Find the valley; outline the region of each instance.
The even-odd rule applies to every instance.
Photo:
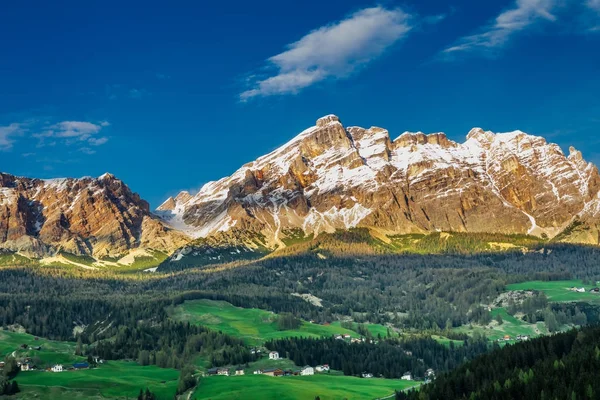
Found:
[[[548,334],[547,318],[557,318],[554,333],[600,319],[593,286],[576,279],[563,279],[562,265],[575,252],[587,262],[574,272],[587,281],[595,281],[597,275],[587,275],[587,267],[600,258],[600,252],[594,248],[579,248],[561,245],[545,245],[553,251],[511,251],[465,254],[455,251],[433,254],[388,253],[346,257],[330,255],[350,245],[361,245],[366,238],[360,234],[349,241],[326,239],[310,251],[220,267],[214,265],[174,272],[144,272],[148,264],[133,269],[108,268],[86,269],[66,264],[26,265],[0,268],[1,304],[0,318],[8,329],[13,325],[39,336],[4,330],[0,350],[9,356],[24,343],[42,346],[40,351],[15,352],[16,358],[33,357],[42,369],[57,363],[69,365],[101,352],[106,361],[94,369],[61,373],[22,371],[15,376],[21,390],[18,399],[36,395],[45,398],[60,398],[67,393],[74,398],[118,398],[123,393],[133,396],[147,388],[159,399],[170,398],[178,389],[183,365],[192,365],[198,387],[180,392],[201,399],[217,398],[225,386],[238,393],[257,393],[268,388],[269,396],[294,399],[319,395],[322,399],[384,397],[424,381],[424,370],[431,367],[439,374],[458,359],[471,358],[498,347],[520,344]],[[360,378],[363,368],[377,369],[376,364],[346,366],[333,359],[282,359],[276,362],[264,358],[270,348],[289,345],[282,341],[304,337],[317,341],[309,346],[341,346],[338,351],[382,351],[389,346],[399,346],[407,352],[395,371],[386,366],[387,378]],[[177,325],[190,323],[214,332],[209,339],[247,348],[241,359],[218,350],[224,344],[205,346],[191,338],[203,332],[182,335],[183,351],[157,346],[160,335],[152,325],[159,321],[171,321],[161,333],[173,332]],[[327,361],[340,369],[314,376],[277,378],[253,375],[257,369],[277,368],[297,370],[308,362],[313,366]],[[146,350],[130,341],[128,315],[138,315],[140,334],[147,335]],[[229,368],[232,374],[239,365],[244,366],[245,376],[206,376],[209,367]],[[413,381],[398,380],[406,368],[416,374]],[[47,296],[59,289],[73,301]],[[81,342],[81,356],[76,356],[76,336]],[[79,264],[94,261],[66,256]],[[71,320],[78,319],[77,337]],[[571,291],[572,287],[584,287],[586,292]],[[250,353],[261,348],[262,358]],[[428,355],[434,348],[440,359]],[[422,290],[429,295],[420,299]],[[40,284],[45,289],[34,292]]]
[[[600,322],[598,222],[600,217],[600,173],[572,147],[566,155],[558,146],[520,131],[499,133],[473,128],[461,144],[442,135],[405,132],[392,141],[387,129],[345,127],[335,115],[327,115],[276,150],[242,166],[230,176],[205,184],[197,193],[181,192],[152,211],[149,204],[114,175],[43,180],[0,173],[0,354],[5,357],[0,376],[0,393],[22,398],[173,399],[355,399],[402,398],[431,393],[469,363],[476,365],[491,354],[511,354],[513,348],[529,349]]]

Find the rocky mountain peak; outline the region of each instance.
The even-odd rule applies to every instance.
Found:
[[[574,152],[567,158],[557,145],[546,142],[543,138],[516,131],[498,134],[475,127],[469,132],[465,143],[453,142],[443,133],[405,132],[392,142],[388,131],[383,128],[344,127],[337,116],[328,115],[273,152],[243,166],[231,176],[207,184],[196,194],[182,193],[173,202],[169,200],[161,207],[161,216],[172,225],[195,237],[212,237],[226,233],[230,237],[261,237],[266,247],[282,247],[286,236],[299,230],[305,235],[360,226],[392,233],[446,231],[544,234],[552,238],[564,231],[573,219],[594,208],[600,186],[597,169]]]
[[[23,252],[38,256],[63,250],[76,254],[94,255],[98,257],[122,255],[133,248],[146,247],[164,251],[171,251],[188,241],[183,235],[168,228],[149,211],[149,204],[122,182],[110,174],[105,174],[98,178],[84,177],[79,179],[65,178],[43,180],[0,174],[0,248]]]
[[[331,114],[320,118],[316,121],[316,126],[319,127],[324,127],[328,125],[333,122],[340,122],[340,118],[335,115]]]

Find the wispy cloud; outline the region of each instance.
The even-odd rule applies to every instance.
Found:
[[[542,21],[549,21],[554,22],[556,18],[552,11],[558,6],[558,0],[516,0],[514,7],[499,14],[492,22],[475,34],[461,38],[458,42],[442,51],[444,55],[449,56],[461,52],[481,52],[490,53],[505,45],[514,35],[527,29]],[[590,0],[595,2],[599,0]]]
[[[590,20],[591,22],[588,31],[593,32],[600,32],[600,0],[588,0],[586,4],[589,9],[594,13],[594,15]]]
[[[17,123],[13,123],[7,126],[0,126],[0,151],[5,150],[9,150],[13,145],[15,137],[22,135],[26,130],[22,124]]]
[[[98,137],[97,135],[106,127],[111,125],[106,121],[102,121],[98,123],[94,123],[86,121],[63,121],[42,128],[39,132],[31,135],[38,140],[37,147],[55,146],[58,143],[70,146],[73,145],[98,146],[104,144],[108,141],[108,137]]]
[[[341,79],[349,76],[383,54],[385,50],[408,34],[412,27],[411,16],[400,9],[388,9],[381,7],[361,9],[340,21],[319,28],[307,34],[298,41],[287,46],[287,50],[270,58],[266,62],[268,68],[273,70],[269,77],[252,77],[250,88],[239,95],[243,102],[253,97],[292,94],[326,79]]]

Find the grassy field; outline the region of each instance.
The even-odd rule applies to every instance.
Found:
[[[83,360],[83,357],[75,356],[75,343],[69,342],[52,341],[47,339],[39,338],[36,340],[34,336],[24,333],[20,333],[8,331],[0,330],[0,358],[13,354],[18,358],[31,357],[36,363],[38,367],[43,368],[57,364],[71,364],[78,361]],[[19,348],[24,344],[33,347],[41,346],[41,350],[32,350]]]
[[[289,337],[316,337],[331,336],[337,334],[349,334],[353,337],[360,337],[356,332],[342,328],[338,325],[327,325],[314,324],[304,321],[299,329],[281,331],[277,330],[277,315],[269,311],[236,307],[227,302],[207,300],[193,300],[176,307],[172,315],[175,320],[187,321],[221,331],[232,336],[242,338],[247,344],[258,345],[268,340]]]
[[[377,338],[379,334],[383,338],[388,337],[388,327],[378,324],[374,324],[366,323],[363,324],[374,338]],[[340,321],[336,321],[331,323],[331,327],[332,326],[342,330]],[[400,336],[397,333],[390,329],[391,337],[396,337]],[[354,326],[356,327],[359,325],[355,323]],[[356,334],[352,336],[357,336]]]
[[[475,325],[471,326],[467,325],[455,328],[456,331],[466,333],[471,335],[476,332],[483,334],[491,340],[495,341],[508,335],[513,339],[508,342],[514,342],[517,335],[526,335],[532,337],[536,337],[548,333],[544,323],[540,322],[533,324],[528,323],[508,314],[504,308],[498,308],[491,311],[493,322],[486,326],[479,326]],[[502,317],[503,323],[500,325],[494,320],[499,313]]]
[[[437,335],[433,335],[430,337],[436,341],[441,344],[442,344],[447,347],[450,347],[450,342],[451,344],[452,342],[455,347],[459,347],[464,345],[464,341],[462,340],[458,340],[450,339],[446,337]]]
[[[419,384],[417,382],[409,381],[377,379],[365,379],[353,377],[321,374],[311,376],[275,377],[256,375],[225,377],[220,376],[203,378],[199,386],[193,396],[199,400],[231,400],[238,399],[251,400],[256,399],[267,400],[271,399],[278,400],[311,400],[318,396],[321,400],[360,399],[373,399],[392,395],[395,390],[402,390]]]
[[[579,280],[569,280],[567,281],[531,281],[508,285],[507,290],[535,290],[544,292],[550,301],[557,302],[583,301],[588,302],[600,303],[600,294],[589,293],[589,289],[595,286],[585,285]],[[568,290],[572,287],[585,288],[587,292],[581,293],[575,292]]]
[[[176,389],[179,372],[172,369],[163,369],[153,366],[142,367],[132,362],[110,361],[101,365],[96,369],[77,371],[67,371],[60,373],[54,373],[43,371],[20,372],[16,379],[22,391],[15,399],[28,399],[35,398],[48,400],[61,399],[128,398],[136,397],[140,389],[147,387],[158,395],[160,399],[171,399]],[[38,368],[43,368],[58,364],[62,364],[66,367],[85,358],[74,355],[76,343],[55,341],[42,338],[37,339],[30,334],[0,330],[0,359],[14,353],[17,358],[30,357],[35,361]],[[33,347],[41,346],[41,350],[20,349],[23,344]]]
[[[36,394],[42,399],[48,400],[61,399],[74,396],[79,396],[84,399],[93,396],[101,398],[135,398],[141,388],[148,388],[157,395],[159,399],[172,399],[176,389],[179,372],[172,369],[162,369],[155,366],[141,366],[134,362],[110,361],[95,369],[57,373],[41,371],[21,372],[16,379],[22,391],[19,398],[31,398]]]

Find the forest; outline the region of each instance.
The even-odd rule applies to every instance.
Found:
[[[452,371],[439,375],[432,383],[422,386],[418,392],[397,393],[396,399],[401,400],[468,399],[505,400],[518,399],[597,399],[600,395],[600,381],[597,374],[600,369],[600,328],[595,326],[544,337],[494,350],[465,363]]]
[[[427,370],[431,368],[435,371],[448,371],[454,369],[465,361],[486,352],[490,349],[489,343],[485,337],[476,337],[465,340],[463,345],[455,347],[452,342],[448,347],[441,344],[429,337],[421,338],[395,339],[389,338],[375,342],[357,343],[348,343],[342,340],[331,338],[318,339],[310,338],[290,338],[267,342],[265,345],[268,349],[277,351],[294,362],[298,365],[315,365],[328,364],[333,369],[342,371],[345,375],[359,376],[363,373],[369,373],[376,377],[393,378],[399,379],[406,372],[410,372],[416,377],[423,379]]]
[[[355,324],[376,323],[407,333],[424,335],[422,341],[393,343],[382,337],[377,344],[349,345],[323,340],[292,340],[268,344],[287,353],[297,363],[331,363],[348,375],[361,374],[364,370],[387,377],[395,377],[409,370],[420,377],[426,367],[445,372],[485,351],[478,342],[468,342],[462,347],[443,348],[426,336],[433,334],[453,335],[452,328],[491,320],[490,312],[481,304],[491,304],[505,289],[507,284],[531,280],[551,281],[577,278],[596,282],[600,251],[594,247],[548,244],[545,248],[524,252],[469,254],[364,254],[342,255],[321,250],[262,259],[247,262],[163,272],[122,274],[109,269],[97,271],[53,266],[7,266],[0,268],[0,324],[5,328],[19,326],[34,335],[51,339],[77,341],[82,355],[99,355],[106,359],[131,359],[140,363],[183,369],[199,353],[213,366],[244,364],[254,359],[243,343],[224,334],[169,320],[169,310],[187,300],[201,299],[222,300],[240,307],[266,309],[282,315],[278,329],[289,329],[298,325],[300,319],[317,323],[352,320]],[[528,322],[546,320],[548,325],[593,323],[600,320],[598,306],[583,304],[554,304],[538,293],[531,301],[508,306],[509,313],[523,312]],[[297,294],[309,294],[320,299],[320,306],[305,300]],[[326,345],[334,346],[348,362],[327,352]],[[393,366],[385,352],[398,355],[399,362]],[[370,349],[379,359],[365,358],[364,349]],[[3,378],[2,389],[9,390],[7,380]],[[408,358],[402,351],[413,352]]]

